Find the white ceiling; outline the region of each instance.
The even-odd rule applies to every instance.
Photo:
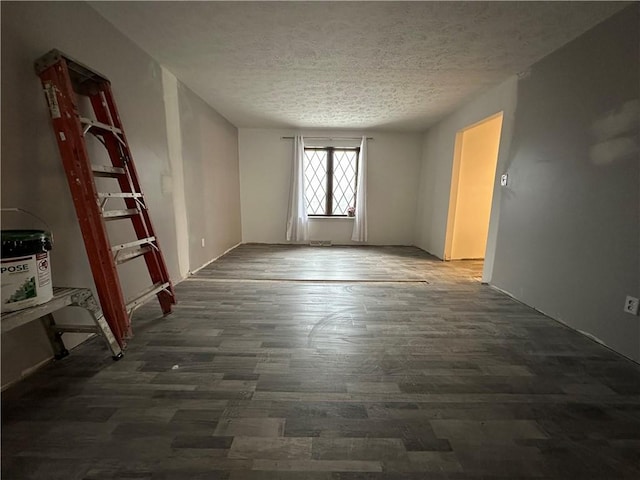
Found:
[[[172,2],[91,2],[92,7],[171,71],[183,82],[237,127],[281,127],[404,130],[422,131],[467,99],[521,71],[620,9],[625,4],[613,2]]]

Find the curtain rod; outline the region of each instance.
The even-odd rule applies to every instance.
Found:
[[[363,138],[361,137],[321,137],[307,136],[303,136],[303,138],[318,140],[331,140],[329,141],[338,140],[360,140]],[[296,137],[290,136],[282,136],[281,139],[293,139]],[[371,137],[366,137],[368,141],[369,140],[373,140],[375,138]]]

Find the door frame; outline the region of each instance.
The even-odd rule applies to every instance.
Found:
[[[459,130],[456,134],[454,148],[448,212],[445,237],[444,256],[444,261],[451,261],[451,254],[453,242],[453,237],[456,215],[462,157],[463,149],[463,137],[465,132],[500,117],[502,118],[501,130],[496,161],[496,171],[494,175],[492,188],[494,186],[498,175],[498,170],[502,144],[502,137],[504,129],[505,119],[505,114],[502,110],[469,125]],[[494,203],[496,199],[495,192],[495,188],[493,188],[491,211],[493,211]],[[489,233],[491,230],[492,216],[490,213],[489,222]],[[484,257],[486,260],[486,254],[487,244]]]

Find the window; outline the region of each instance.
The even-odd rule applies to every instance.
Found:
[[[349,207],[355,207],[357,168],[359,148],[328,148],[305,148],[304,170],[305,180],[305,195],[308,216],[347,216]]]

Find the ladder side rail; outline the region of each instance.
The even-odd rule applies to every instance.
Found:
[[[104,123],[111,123],[122,131],[121,137],[124,141],[124,146],[112,135],[104,135],[105,144],[114,167],[123,167],[128,173],[127,177],[121,177],[117,179],[122,191],[134,193],[143,193],[121,123],[111,93],[109,84],[104,84],[104,95],[97,94],[89,96],[91,101],[97,120]],[[169,282],[169,287],[165,290],[158,292],[157,296],[164,314],[170,313],[175,300],[175,294],[155,231],[143,196],[137,199],[129,198],[124,199],[127,208],[136,208],[140,209],[140,215],[131,217],[132,224],[138,238],[156,237],[155,243],[157,247],[146,253],[144,257],[153,284]],[[143,209],[138,203],[142,203]]]
[[[46,95],[56,139],[66,174],[81,230],[90,265],[103,311],[119,345],[124,348],[125,343],[124,338],[128,331],[129,321],[125,306],[125,300],[119,282],[103,218],[97,200],[97,194],[88,154],[82,133],[77,102],[72,86],[65,59],[61,59],[39,73]]]

